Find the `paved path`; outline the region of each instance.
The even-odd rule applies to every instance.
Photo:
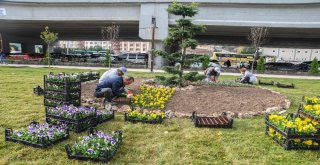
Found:
[[[256,74],[257,77],[262,77],[279,78],[283,78],[302,79],[309,79],[320,80],[320,76],[307,76],[289,75],[283,75],[265,74]],[[75,66],[62,66],[54,65],[51,67],[58,68],[77,69],[96,70],[104,70],[108,68],[106,67],[93,67]],[[47,67],[47,65],[36,65],[18,64],[7,64],[9,65],[0,64],[0,66],[22,67],[43,68]],[[136,72],[150,72],[150,69],[137,69],[130,68],[127,70],[131,71]],[[239,76],[242,74],[238,73],[232,73],[222,72],[221,75]],[[164,71],[163,70],[155,69],[154,72],[157,73],[164,73]],[[199,71],[199,73],[203,74],[203,71]],[[186,72],[188,72],[187,70]]]

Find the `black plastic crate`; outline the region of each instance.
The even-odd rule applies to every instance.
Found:
[[[295,85],[293,83],[289,84],[284,84],[278,83],[275,85],[279,88],[295,88]]]
[[[233,123],[233,119],[229,119],[226,115],[225,112],[223,115],[216,117],[199,117],[196,112],[193,112],[191,117],[193,122],[196,128],[197,127],[215,128],[232,128]]]
[[[70,130],[66,129],[66,136],[55,140],[56,141],[50,141],[48,137],[47,138],[43,137],[38,137],[37,141],[40,143],[35,143],[28,141],[20,139],[19,139],[12,137],[13,131],[11,128],[6,128],[5,131],[5,141],[11,141],[17,143],[22,143],[22,144],[37,148],[45,148],[49,147],[49,146],[60,142],[69,138],[69,131]],[[36,122],[31,122],[34,123],[38,123]]]
[[[310,114],[309,114],[304,111],[303,112],[302,105],[300,105],[299,110],[298,108],[297,114],[308,118],[311,120],[315,121],[320,122],[320,117],[315,117]]]
[[[63,117],[54,115],[49,113],[48,111],[48,107],[46,107],[46,120],[48,123],[57,124],[63,123],[67,124],[68,128],[73,131],[78,133],[88,129],[88,128],[93,127],[97,125],[96,113],[94,113],[91,115],[84,118],[80,118],[79,115],[80,114],[76,114],[75,118],[73,119]]]
[[[44,106],[49,107],[53,107],[65,105],[70,105],[79,106],[81,105],[81,101],[79,99],[70,101],[66,101],[58,99],[46,98],[44,98]]]
[[[270,115],[266,115],[265,120],[266,125],[266,129],[265,134],[269,136],[281,146],[285,149],[288,150],[302,149],[303,150],[320,150],[320,146],[319,145],[315,146],[314,145],[310,146],[303,145],[297,146],[294,143],[295,140],[312,140],[320,144],[320,133],[319,129],[317,129],[317,133],[308,135],[304,135],[298,134],[291,129],[286,127],[284,131],[281,130],[270,122],[268,118],[269,116]],[[269,131],[270,127],[272,129],[280,135],[282,136],[282,139],[279,139],[274,136],[276,135],[271,135],[270,136]],[[293,114],[290,114],[288,116],[296,118],[294,117],[297,117]]]
[[[162,120],[164,119],[160,118],[157,120],[151,120],[153,121],[146,120],[142,120],[132,119],[127,116],[127,113],[125,113],[124,116],[125,121],[128,121],[134,123],[139,123],[137,122],[152,124],[160,124],[164,121]]]
[[[274,85],[274,81],[267,82],[263,82],[260,80],[258,80],[258,84],[263,85],[268,85],[273,86]]]
[[[97,114],[96,118],[97,124],[100,124],[108,121],[114,119],[114,111],[112,111],[112,115],[108,117],[104,118],[104,117],[100,115],[99,117]]]
[[[39,96],[44,94],[44,89],[43,89],[39,86],[33,88],[33,93],[38,95]]]
[[[74,100],[79,100],[81,97],[81,92],[77,91],[78,92],[59,92],[49,91],[45,91],[44,94],[44,98],[49,99],[54,99],[54,100],[70,102]]]
[[[118,134],[119,138],[115,151],[105,150],[104,155],[103,157],[98,158],[94,158],[82,155],[72,155],[71,150],[72,150],[70,146],[67,144],[65,147],[68,158],[69,159],[74,159],[88,161],[101,162],[106,163],[111,160],[119,149],[122,143],[122,132],[123,131],[119,130],[115,132]],[[90,129],[89,130],[88,135],[97,133],[95,132],[94,132],[92,128]]]

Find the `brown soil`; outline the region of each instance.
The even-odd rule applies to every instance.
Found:
[[[285,105],[285,96],[280,95],[264,89],[259,88],[241,87],[233,87],[211,86],[198,86],[197,89],[189,90],[184,90],[176,91],[174,95],[169,101],[166,106],[166,108],[171,110],[180,112],[191,113],[195,111],[200,114],[206,114],[210,115],[214,113],[220,113],[229,111],[238,113],[249,112],[258,112],[265,111],[269,107]]]
[[[259,88],[241,87],[233,87],[211,86],[197,86],[193,89],[189,90],[176,90],[175,93],[169,101],[166,106],[166,110],[171,110],[175,112],[190,113],[196,110],[198,114],[205,114],[210,115],[229,111],[237,113],[252,112],[261,112],[266,110],[266,108],[277,106],[284,106],[286,97],[282,95],[272,92],[268,90]],[[97,100],[93,96],[97,81],[87,83],[82,83],[82,98]],[[144,79],[135,79],[135,83],[128,86],[135,92],[133,93],[139,92],[139,87]],[[102,102],[102,99],[99,100]]]

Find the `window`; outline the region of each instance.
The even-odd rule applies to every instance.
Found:
[[[130,47],[133,47],[133,44],[130,44]]]
[[[147,57],[147,55],[145,54],[139,54],[137,58],[138,59],[146,59]]]
[[[129,59],[136,59],[136,54],[129,54]]]
[[[275,52],[275,50],[272,51]]]
[[[133,51],[133,48],[130,48],[130,51]]]
[[[315,51],[315,53],[318,53],[318,51]]]
[[[305,53],[308,53],[308,51],[305,51]]]
[[[140,51],[140,48],[136,48],[136,51]]]
[[[93,42],[90,42],[90,44],[93,44]]]
[[[145,44],[143,44],[143,48],[146,48],[148,46]]]
[[[282,52],[285,52],[283,49]]]
[[[136,47],[140,47],[140,44],[136,44]]]
[[[300,51],[297,51],[297,53],[300,53]]]
[[[127,47],[127,44],[124,44],[124,47]]]
[[[143,48],[143,51],[146,51],[146,48]]]

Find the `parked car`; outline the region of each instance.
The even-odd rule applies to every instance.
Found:
[[[287,62],[278,62],[280,63],[274,62],[269,62],[271,63],[266,63],[265,66],[267,70],[274,70],[287,71],[291,71],[296,70],[296,68],[295,64]]]
[[[126,53],[119,55],[117,59],[119,61],[125,61],[135,63],[147,63],[148,61],[148,54],[146,53]]]

